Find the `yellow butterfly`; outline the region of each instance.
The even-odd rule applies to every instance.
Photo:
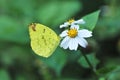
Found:
[[[41,24],[37,23],[32,23],[29,27],[29,31],[31,42],[31,46],[33,51],[37,54],[44,57],[48,57],[54,52],[58,45],[60,41],[60,37],[51,29]]]

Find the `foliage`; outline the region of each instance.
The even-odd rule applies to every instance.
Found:
[[[96,68],[96,67],[99,62],[97,58],[96,59],[95,54],[91,53],[92,54],[87,55],[89,61],[90,61],[94,68]],[[83,56],[81,56],[81,57],[78,61],[83,67],[88,68],[90,67]]]
[[[94,28],[98,20],[99,15],[100,11],[99,10],[97,11],[85,16],[86,17],[82,17],[82,19],[84,19],[86,23],[82,25],[83,27],[84,28],[85,28],[92,31]]]
[[[76,0],[46,0],[48,1],[42,0],[0,0],[0,80],[118,80],[120,79],[119,75],[120,73],[120,66],[119,62],[120,58],[120,34],[120,25],[119,27],[120,23],[119,24],[120,18],[120,13],[119,9],[120,7],[118,3],[120,2],[119,0],[115,0],[97,1],[94,6],[92,1]],[[59,35],[60,32],[59,25],[63,23],[69,19],[70,18],[80,18],[81,15],[86,22],[86,24],[81,25],[80,24],[81,28],[85,28],[90,30],[93,31],[93,35],[92,39],[88,39],[89,44],[87,48],[86,49],[80,48],[80,51],[74,51],[64,50],[58,46],[58,47],[55,51],[51,57],[47,58],[47,59],[36,55],[31,49],[29,36],[28,29],[29,24],[33,23],[34,22],[43,24],[51,28]],[[96,76],[93,71],[89,68],[87,63],[83,56],[83,51],[85,55],[86,54],[91,63],[95,68],[96,69],[97,79],[96,78]],[[103,7],[99,10],[97,9],[101,7]],[[105,3],[105,6],[102,5]],[[89,41],[92,40],[92,44],[91,41]],[[102,2],[101,4],[99,3]]]

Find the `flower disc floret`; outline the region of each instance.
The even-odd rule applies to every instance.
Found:
[[[67,21],[69,22],[67,23],[72,24],[75,20],[74,19],[71,19]]]
[[[77,29],[70,29],[67,33],[69,37],[73,38],[77,36],[78,34],[78,33]]]

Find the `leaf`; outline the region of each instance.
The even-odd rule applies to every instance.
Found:
[[[40,59],[44,62],[43,63],[47,65],[51,68],[56,72],[57,76],[60,76],[62,68],[63,68],[67,60],[66,61],[67,57],[67,56],[63,50],[63,48],[62,50],[59,46],[52,56],[46,59],[47,58],[42,58]]]
[[[19,43],[23,43],[23,44],[28,42],[28,35],[26,33],[26,29],[28,28],[23,27],[19,22],[14,19],[12,19],[12,17],[7,16],[3,15],[5,16],[0,16],[1,17],[0,20],[0,39],[4,41],[9,41]]]
[[[54,52],[58,45],[60,41],[60,39],[58,35],[51,29],[50,28],[38,23],[34,23],[29,26],[29,30],[31,42],[31,46],[34,52],[39,55],[43,57],[49,57]]]
[[[18,61],[16,62],[21,61],[22,64],[24,64],[28,63],[31,59],[31,55],[29,53],[28,51],[27,53],[28,47],[26,47],[22,46],[22,47],[19,45],[15,46],[15,43],[13,47],[13,45],[9,45],[7,42],[8,45],[5,45],[5,43],[3,44],[8,47],[1,46],[4,48],[0,50],[2,51],[1,52],[0,56],[1,62],[4,66],[9,66],[13,65],[16,61]],[[6,48],[6,50],[3,49]],[[23,58],[24,57],[26,58]],[[20,64],[21,63],[19,63],[19,64]]]
[[[27,78],[25,76],[21,75],[17,75],[15,80],[27,80]]]
[[[96,68],[96,67],[99,62],[99,61],[95,56],[95,54],[91,53],[93,54],[90,54],[86,55],[88,59],[94,68]],[[84,57],[85,56],[81,56],[78,61],[80,63],[78,64],[82,64],[80,65],[86,68],[89,68],[90,67]]]
[[[100,77],[99,80],[106,80],[104,77]]]
[[[100,74],[104,74],[104,75],[114,70],[116,67],[115,66],[109,67],[111,66],[107,67],[104,67],[97,70],[97,73]]]
[[[100,11],[98,11],[100,10],[96,11],[87,15],[81,18],[86,22],[86,23],[82,25],[79,25],[83,28],[85,28],[92,31],[94,29],[97,22]]]
[[[7,71],[3,69],[1,69],[0,72],[0,80],[10,80],[10,77]]]
[[[119,35],[120,28],[119,24],[120,26],[119,20],[120,22],[120,18],[118,18],[120,17],[116,18],[106,17],[108,18],[104,17],[100,19],[98,25],[95,29],[95,38],[99,39],[100,40],[109,39],[107,38],[112,39],[117,35]],[[108,31],[108,29],[109,29],[109,30]],[[102,32],[102,33],[101,34],[101,32]]]
[[[120,66],[119,66],[107,75],[107,80],[120,80]]]
[[[42,24],[46,24],[50,26],[57,27],[58,27],[59,24],[64,22],[65,21],[69,18],[73,16],[74,14],[80,10],[81,10],[81,6],[80,2],[79,2],[77,0],[73,1],[63,1],[65,2],[61,1],[54,1],[48,2],[50,1],[43,3],[43,6],[42,4],[40,8],[39,8],[37,13],[38,19]]]
[[[34,5],[35,1],[27,0],[13,0],[9,2],[9,1],[7,2],[10,3],[6,5],[9,5],[8,10],[12,10],[8,12],[12,12],[10,13],[14,15],[19,15],[19,19],[22,18],[27,17],[25,16],[30,17],[34,16],[33,15],[33,13],[32,13],[34,10]],[[24,8],[24,4],[26,7],[27,8]],[[26,3],[27,3],[27,4],[26,5]],[[18,18],[18,17],[17,16],[17,18]]]

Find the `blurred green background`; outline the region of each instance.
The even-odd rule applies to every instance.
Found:
[[[0,0],[0,80],[116,80],[120,80],[120,46],[120,4],[119,6],[120,1],[118,0]],[[97,69],[97,73],[99,74],[96,79],[96,77],[90,68],[84,66],[86,65],[84,61],[82,59],[83,65],[82,65],[80,60],[79,59],[81,55],[79,51],[72,51],[64,50],[59,47],[56,50],[53,55],[49,58],[43,58],[35,54],[32,50],[30,46],[30,41],[29,37],[28,28],[29,24],[33,23],[34,22],[38,22],[45,25],[50,27],[51,28],[56,31],[58,35],[62,30],[59,29],[59,25],[66,21],[70,18],[73,18],[78,19],[85,15],[95,11],[97,10],[101,10],[98,22],[93,32],[93,37],[88,40],[89,44],[90,45],[86,48],[88,49],[83,49],[81,50],[87,54],[94,53],[96,55],[92,57],[93,63],[100,62],[96,64]]]

